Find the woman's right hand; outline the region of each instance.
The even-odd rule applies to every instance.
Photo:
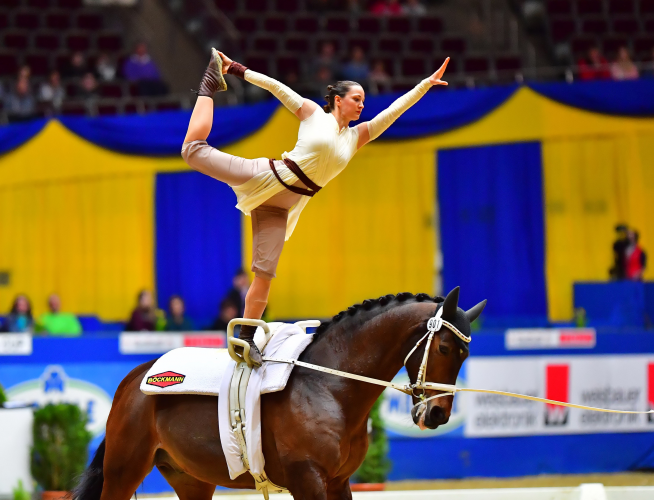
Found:
[[[432,85],[449,85],[446,81],[441,80],[444,73],[451,58],[447,57],[445,61],[441,67],[428,79]]]
[[[217,51],[220,56],[221,57],[223,62],[222,69],[222,74],[226,74],[230,66],[233,61],[229,58],[223,53],[219,51]]]

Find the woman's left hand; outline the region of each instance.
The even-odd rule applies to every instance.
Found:
[[[441,78],[445,71],[450,60],[448,56],[443,64],[429,79],[430,83],[433,85],[448,85],[447,81],[442,81]]]

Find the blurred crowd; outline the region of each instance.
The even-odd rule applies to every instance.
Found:
[[[250,277],[242,270],[238,270],[232,281],[232,287],[219,303],[217,315],[210,325],[199,325],[187,315],[184,298],[179,295],[173,295],[168,299],[167,310],[157,308],[152,291],[142,290],[138,295],[136,304],[124,327],[124,331],[144,331],[185,332],[202,330],[213,331],[225,331],[230,320],[244,315],[245,297],[250,285]],[[32,305],[28,296],[20,293],[15,298],[7,315],[0,322],[0,333],[30,333],[54,336],[78,336],[82,334],[82,326],[79,320],[74,314],[62,311],[61,298],[56,294],[50,294],[47,302],[48,312],[35,318],[32,312]]]
[[[580,58],[577,63],[578,74],[580,79],[585,81],[594,80],[614,80],[618,81],[627,80],[634,80],[645,76],[654,78],[654,49],[652,52],[652,58],[651,60],[639,65],[634,62],[628,49],[626,46],[620,47],[614,60],[609,62],[603,54],[598,46],[591,46],[585,57]]]
[[[106,53],[101,54],[94,60],[88,60],[83,52],[74,52],[63,67],[50,73],[47,79],[39,84],[35,83],[29,66],[24,66],[19,69],[15,81],[3,86],[0,82],[0,100],[10,121],[19,121],[41,116],[48,116],[59,113],[66,102],[72,102],[88,104],[104,96],[101,87],[106,84],[119,84],[124,80],[130,87],[130,91],[134,96],[145,97],[164,95],[168,93],[168,87],[162,79],[156,64],[149,55],[147,45],[142,42],[137,44],[132,54],[119,64]]]
[[[313,61],[309,69],[309,77],[301,83],[299,75],[290,72],[284,79],[286,84],[305,95],[318,98],[322,98],[327,86],[339,80],[350,80],[361,84],[365,91],[373,95],[391,91],[391,78],[382,60],[374,60],[371,65],[366,58],[364,51],[360,46],[353,46],[348,62],[342,63],[336,55],[335,46],[330,42],[325,42],[322,46],[319,56]]]

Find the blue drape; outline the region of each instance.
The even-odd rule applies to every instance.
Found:
[[[558,82],[552,83],[530,83],[529,87],[544,96],[561,103],[578,108],[599,113],[626,116],[654,116],[654,79],[646,78],[641,80],[627,81],[600,81],[578,82],[571,84]]]
[[[447,90],[441,87],[430,90],[422,99],[403,114],[398,119],[378,140],[400,139],[432,134],[448,131],[476,121],[502,104],[517,90],[518,85],[511,85],[477,89],[473,91],[467,90]],[[367,121],[389,107],[402,93],[391,94],[366,98],[361,121]]]
[[[5,126],[0,126],[0,155],[6,153],[28,141],[40,132],[48,121],[45,119],[37,119],[26,122],[16,123]]]
[[[108,149],[122,153],[149,156],[179,156],[192,111],[167,111],[142,115],[135,115],[100,117],[93,118],[72,116],[65,116],[58,118],[67,128],[90,142]],[[277,101],[270,100],[259,104],[216,108],[212,130],[207,141],[211,146],[220,147],[248,136],[262,127],[270,118],[279,105]]]
[[[158,174],[156,181],[156,276],[159,305],[166,305],[171,295],[178,294],[185,298],[188,316],[201,328],[208,326],[217,314],[220,301],[232,285],[232,278],[242,261],[241,244],[241,213],[235,208],[236,198],[229,186],[196,172]]]
[[[508,145],[442,150],[438,152],[438,191],[440,212],[441,244],[443,255],[443,276],[445,292],[458,285],[462,287],[462,295],[468,307],[483,299],[488,299],[488,305],[484,314],[486,318],[510,318],[523,324],[525,318],[532,318],[535,323],[541,323],[547,314],[544,266],[544,226],[540,143],[518,143]]]

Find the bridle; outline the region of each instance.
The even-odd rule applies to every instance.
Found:
[[[435,335],[444,325],[462,340],[467,343],[471,343],[471,337],[465,335],[457,328],[452,324],[442,318],[443,310],[442,305],[437,311],[434,317],[430,318],[427,323],[427,332],[416,344],[407,355],[404,360],[405,369],[408,361],[412,355],[420,346],[425,339],[427,340],[421,363],[418,372],[415,383],[408,385],[412,395],[420,399],[420,402],[426,402],[425,395],[425,390],[446,390],[446,393],[429,398],[429,400],[450,395],[454,396],[456,390],[455,386],[447,384],[439,384],[426,382],[426,373],[429,357],[431,344]],[[436,388],[433,386],[446,387],[448,389]],[[422,391],[420,394],[415,394],[415,390]]]

